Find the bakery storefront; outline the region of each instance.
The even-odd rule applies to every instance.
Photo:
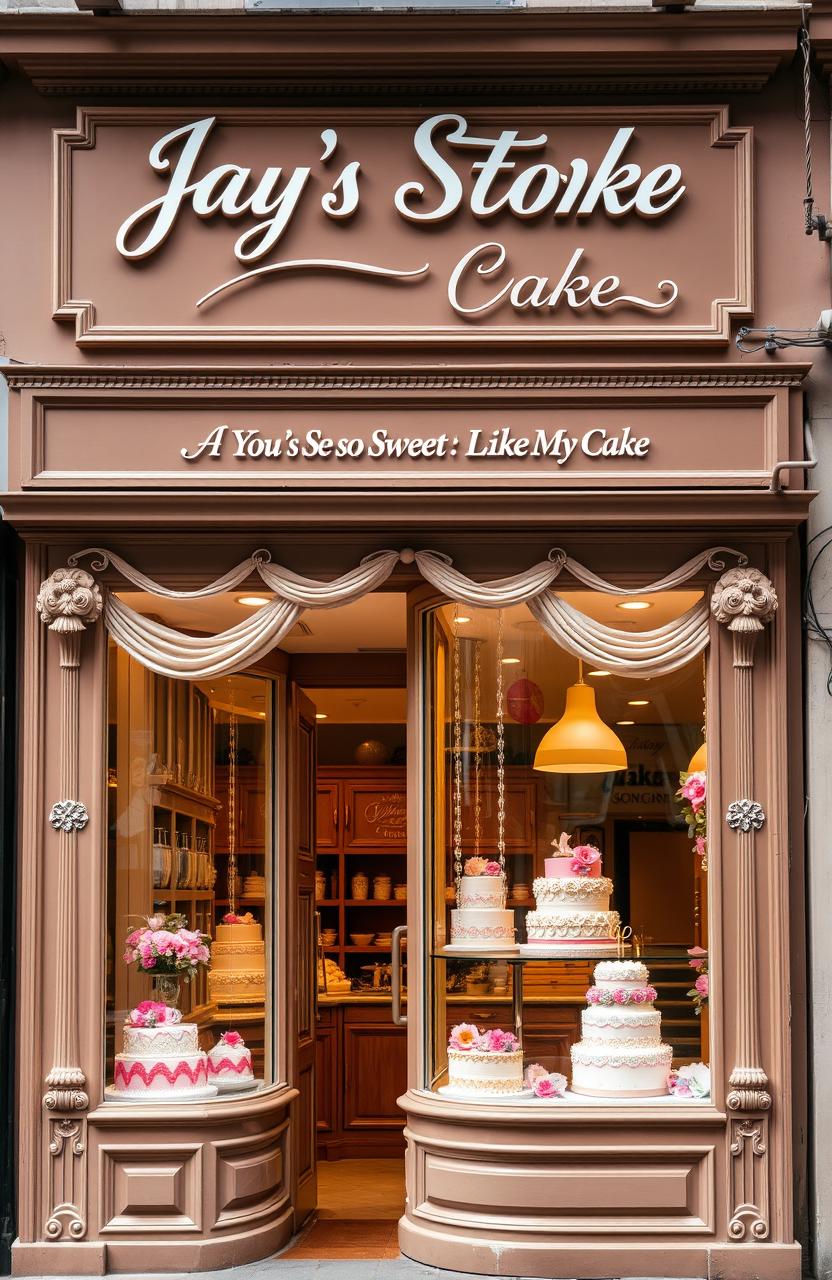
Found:
[[[164,78],[185,28],[126,25],[125,45],[94,44],[118,20],[84,20],[86,96],[57,56],[67,29],[45,23],[18,46],[2,99],[18,127],[3,143],[20,180],[4,233],[22,246],[3,305],[12,418],[7,518],[22,538],[18,1037],[18,1275],[212,1269],[276,1253],[317,1209],[319,1169],[344,1157],[407,1162],[401,1251],[427,1263],[489,1275],[799,1277],[804,1149],[799,533],[810,499],[803,427],[810,363],[738,354],[736,326],[793,314],[793,293],[820,300],[824,275],[799,223],[802,127],[792,111],[794,20],[773,16],[763,45],[724,24],[714,38],[723,70],[692,97],[691,81],[711,28],[676,66],[687,94],[631,98],[623,81],[591,107],[567,96],[487,93],[485,44],[470,53],[470,89],[435,89],[436,105],[353,103],[243,106],[225,94],[120,99],[107,67]],[[335,69],[352,46],[300,19],[282,30]],[[376,39],[404,65],[402,28],[381,19]],[[464,28],[439,18],[423,57]],[[504,38],[492,17],[481,36],[493,53]],[[533,37],[557,45],[557,18]],[[786,254],[772,228],[794,223]],[[279,29],[262,18],[263,49]]]

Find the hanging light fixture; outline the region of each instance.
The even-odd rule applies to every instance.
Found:
[[[567,689],[565,710],[560,720],[547,731],[537,748],[533,768],[538,771],[558,773],[598,773],[617,772],[628,767],[625,746],[613,731],[600,717],[596,707],[595,690],[583,680],[583,662],[579,660],[579,681]]]
[[[706,663],[703,655],[702,670],[702,692],[703,722],[702,729],[703,741],[692,757],[687,767],[687,773],[707,771],[707,706]]]
[[[687,772],[690,773],[703,771],[707,771],[707,746],[704,741],[692,757],[687,767]]]

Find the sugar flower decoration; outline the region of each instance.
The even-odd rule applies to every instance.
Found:
[[[478,1028],[472,1024],[461,1023],[452,1028],[449,1040],[449,1048],[456,1050],[465,1051],[480,1048],[480,1034]]]

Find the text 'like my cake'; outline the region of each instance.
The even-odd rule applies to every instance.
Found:
[[[585,947],[591,950],[612,951],[618,948],[617,935],[620,929],[620,918],[617,912],[608,910],[613,887],[612,880],[601,875],[601,856],[598,850],[588,845],[571,848],[568,835],[564,832],[553,845],[558,848],[558,855],[544,860],[545,876],[534,880],[535,910],[527,913],[526,922],[528,943],[555,952]]]
[[[123,1051],[115,1056],[113,1095],[124,1095],[131,1100],[169,1101],[214,1094],[217,1090],[209,1084],[207,1057],[198,1047],[198,1028],[196,1024],[182,1022],[180,1011],[158,1002],[144,1001],[132,1010],[123,1030]]]
[[[653,1007],[657,992],[649,982],[649,972],[641,962],[624,960],[600,962],[594,969],[594,985],[587,992],[587,1008],[582,1011],[582,1039],[571,1048],[573,1092],[597,1097],[624,1098],[663,1096],[667,1094],[672,1061],[672,1047],[661,1042],[661,1013]]]
[[[479,857],[471,857],[465,861],[458,888],[456,909],[451,912],[451,946],[472,950],[516,950],[514,918],[513,910],[506,909],[506,887],[505,876],[499,862]]]
[[[223,918],[223,922],[216,926],[216,937],[211,950],[212,966],[209,975],[209,988],[211,1000],[218,1005],[235,1006],[265,1003],[265,948],[262,925],[255,921],[251,914],[239,915],[228,913]]]
[[[481,1031],[475,1025],[462,1023],[454,1027],[450,1033],[448,1053],[448,1088],[482,1096],[520,1093],[524,1090],[522,1050],[515,1035],[497,1028]]]

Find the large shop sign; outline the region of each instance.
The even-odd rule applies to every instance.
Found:
[[[749,316],[752,306],[751,130],[729,126],[726,108],[664,107],[447,110],[226,110],[81,108],[76,129],[56,131],[55,318],[74,319],[81,345],[226,344],[381,345],[579,342],[726,342],[732,317]]]

